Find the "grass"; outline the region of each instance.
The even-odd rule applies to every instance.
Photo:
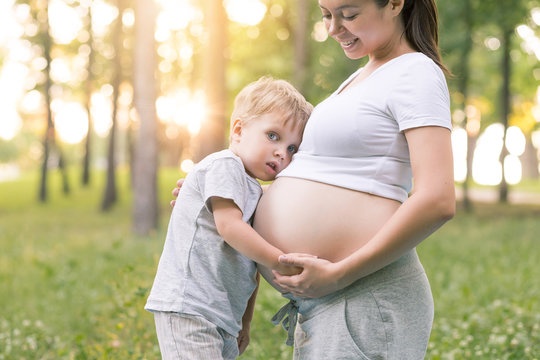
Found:
[[[170,190],[178,175],[174,170],[163,170],[160,176],[161,229],[149,237],[139,238],[131,234],[129,182],[125,172],[121,172],[119,178],[119,202],[113,210],[106,213],[99,212],[103,176],[99,174],[90,188],[75,186],[70,197],[62,196],[55,173],[51,174],[50,203],[37,204],[37,174],[26,174],[18,181],[0,183],[0,321],[0,359],[159,359],[159,354],[152,316],[143,309],[162,247],[169,211]],[[476,205],[474,214],[459,213],[454,219],[417,248],[430,279],[436,306],[436,315],[427,359],[540,359],[540,281],[539,206]],[[291,359],[291,350],[284,345],[285,333],[269,322],[270,317],[285,301],[263,282],[252,327],[252,343],[241,359]]]

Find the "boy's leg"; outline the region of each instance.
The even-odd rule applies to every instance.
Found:
[[[238,355],[238,349],[236,339],[202,317],[168,312],[154,312],[156,326],[156,330],[161,353],[164,360],[219,359],[235,359]]]

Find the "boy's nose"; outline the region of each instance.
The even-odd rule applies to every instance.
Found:
[[[282,160],[285,158],[286,150],[287,149],[280,146],[275,149],[274,155]]]

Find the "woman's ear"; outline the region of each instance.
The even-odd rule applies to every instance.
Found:
[[[399,15],[402,10],[403,9],[405,0],[390,0],[388,4],[389,5],[390,5],[392,12],[394,12],[395,15]]]

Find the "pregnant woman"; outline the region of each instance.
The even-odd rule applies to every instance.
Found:
[[[427,278],[414,248],[454,215],[455,209],[449,95],[438,50],[438,27],[437,12],[434,0],[318,0],[329,35],[340,43],[347,57],[354,59],[369,56],[366,65],[354,73],[329,97],[315,108],[307,124],[299,151],[261,198],[255,216],[254,227],[266,240],[286,253],[279,261],[305,268],[301,274],[286,277],[260,267],[264,277],[291,301],[280,313],[287,313],[292,326],[298,317],[294,337],[294,359],[424,359],[433,320],[433,300]]]

